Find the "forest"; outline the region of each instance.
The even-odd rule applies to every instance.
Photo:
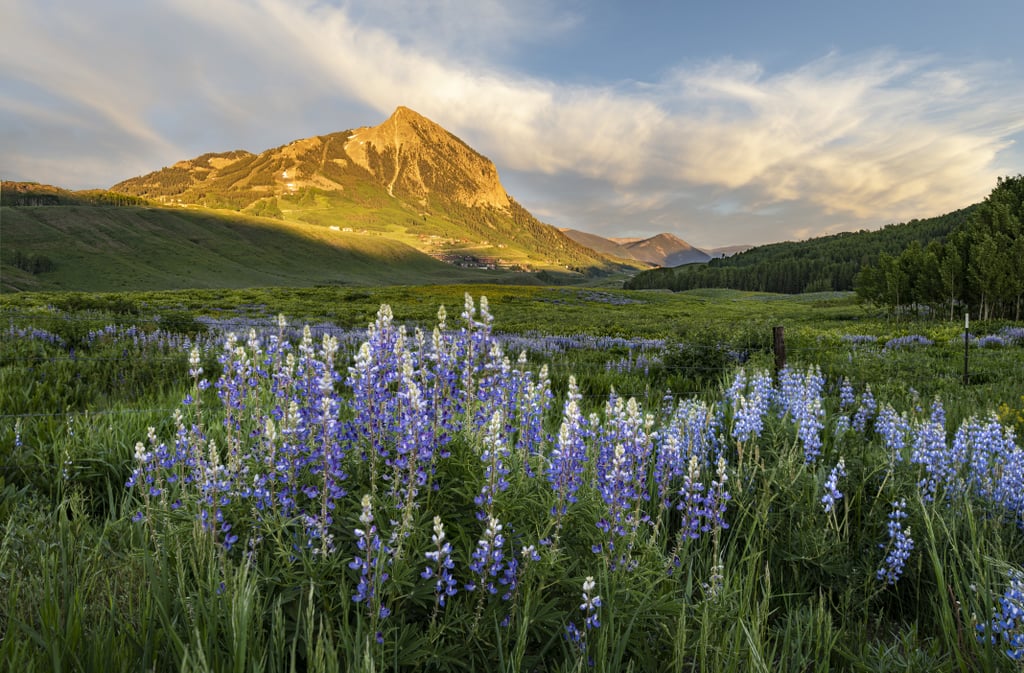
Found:
[[[671,268],[656,269],[639,274],[626,284],[626,289],[646,289],[663,288],[679,291],[703,288],[728,288],[740,290],[792,294],[820,291],[849,291],[854,289],[854,279],[865,265],[876,263],[882,253],[898,255],[914,241],[926,246],[932,240],[942,240],[969,217],[973,206],[936,217],[889,225],[877,231],[844,232],[799,242],[783,242],[756,247],[730,257],[714,259],[705,264],[692,264]]]
[[[664,288],[679,291],[711,287],[792,294],[820,291],[856,291],[860,298],[883,306],[898,314],[955,316],[965,311],[982,318],[1021,318],[1024,277],[1024,176],[998,178],[996,186],[984,202],[937,217],[886,226],[878,231],[847,232],[800,242],[787,242],[757,247],[732,257],[667,269],[657,269],[640,273],[625,284],[626,289]]]
[[[882,253],[876,263],[863,267],[855,282],[858,297],[885,306],[896,313],[947,314],[952,320],[960,310],[982,319],[1006,318],[1020,321],[1024,288],[1024,176],[998,178],[996,189],[944,241],[934,240],[925,245],[915,241],[898,254]]]

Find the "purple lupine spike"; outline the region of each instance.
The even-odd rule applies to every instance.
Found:
[[[852,421],[852,426],[855,431],[862,433],[866,432],[868,425],[875,415],[877,407],[877,403],[871,391],[870,385],[866,385],[860,397],[860,402]]]
[[[914,546],[914,542],[910,535],[910,528],[903,529],[902,521],[907,518],[905,500],[892,502],[892,510],[888,516],[888,532],[889,542],[879,546],[888,551],[882,567],[878,569],[876,576],[879,581],[883,580],[890,585],[895,585],[902,576],[905,565]]]
[[[998,608],[993,609],[991,620],[977,624],[977,638],[979,642],[985,642],[1002,647],[1005,655],[1013,661],[1019,662],[1024,661],[1024,572],[1012,568],[1008,574],[1008,583],[999,600]]]
[[[549,457],[546,477],[556,495],[556,503],[552,508],[551,514],[556,518],[556,529],[561,529],[561,518],[566,514],[569,505],[576,502],[576,493],[582,483],[585,466],[587,459],[586,449],[587,423],[580,410],[579,404],[582,398],[579,393],[575,378],[570,375],[564,413],[557,441]]]
[[[451,545],[446,539],[443,525],[439,516],[435,516],[433,520],[433,532],[430,540],[435,548],[425,553],[425,557],[434,564],[427,567],[420,575],[425,579],[434,579],[435,598],[439,607],[444,609],[448,599],[457,593],[456,582],[453,576],[454,562],[451,555]]]
[[[502,575],[505,568],[504,537],[502,533],[503,526],[498,519],[492,516],[488,518],[488,522],[483,537],[478,540],[478,544],[471,556],[469,567],[476,579],[472,582],[466,583],[465,587],[466,591],[474,591],[478,588],[483,588],[490,594],[494,595],[498,594],[498,587],[495,581]]]
[[[838,490],[838,483],[839,479],[847,476],[844,459],[841,456],[838,461],[831,471],[825,483],[825,493],[820,500],[826,513],[831,513],[836,506],[839,500],[843,498],[843,494]]]

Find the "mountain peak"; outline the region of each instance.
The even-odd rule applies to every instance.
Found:
[[[633,259],[657,266],[670,267],[684,264],[706,262],[710,257],[704,251],[700,250],[673,234],[665,232],[648,238],[603,238],[592,234],[571,230],[562,230],[567,236],[580,243],[605,254],[625,259]]]
[[[378,126],[358,128],[350,134],[344,148],[349,157],[383,183],[391,195],[402,194],[426,208],[432,198],[440,198],[472,207],[485,206],[505,211],[509,208],[510,200],[499,180],[497,170],[492,162],[435,122],[405,106],[398,106],[389,118]]]
[[[426,122],[430,124],[436,124],[424,116],[414,110],[403,105],[399,105],[385,123],[390,122],[397,122],[398,120],[413,121],[419,121]]]

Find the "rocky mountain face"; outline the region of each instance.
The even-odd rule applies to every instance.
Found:
[[[388,195],[428,209],[437,202],[495,209],[508,213],[511,202],[500,181],[494,164],[439,125],[406,107],[400,107],[381,125],[298,140],[256,155],[243,150],[208,154],[114,185],[112,191],[148,197],[162,201],[220,207],[226,204],[243,208],[260,199],[272,196],[287,196],[308,188],[342,191],[356,187],[360,181],[370,180],[385,188]]]
[[[398,107],[389,119],[379,126],[361,128],[349,133],[343,149],[352,162],[364,169],[385,185],[389,194],[411,199],[427,208],[432,197],[454,201],[467,207],[490,207],[502,211],[508,211],[510,200],[499,179],[495,165],[439,125],[405,107]]]
[[[705,262],[710,259],[709,255],[691,245],[685,241],[669,233],[662,233],[650,238],[626,244],[627,249],[632,253],[635,259],[664,267],[672,267],[692,263]]]
[[[455,263],[530,270],[547,269],[586,273],[606,273],[622,266],[569,238],[551,226],[540,222],[506,193],[494,164],[441,126],[406,107],[399,107],[383,124],[298,140],[257,154],[242,150],[207,154],[112,186],[111,191],[148,198],[171,205],[198,205],[244,211],[254,214],[393,236],[439,259]]]

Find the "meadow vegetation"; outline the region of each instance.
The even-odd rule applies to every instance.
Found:
[[[963,324],[894,318],[836,292],[793,297],[732,291],[632,292],[591,288],[423,286],[378,288],[230,289],[101,294],[45,293],[5,295],[0,301],[0,667],[7,670],[540,671],[1020,671],[1024,645],[1024,383],[1024,328],[1006,320],[974,323],[968,339],[969,381],[963,382]],[[785,326],[788,367],[774,372],[771,331]]]

